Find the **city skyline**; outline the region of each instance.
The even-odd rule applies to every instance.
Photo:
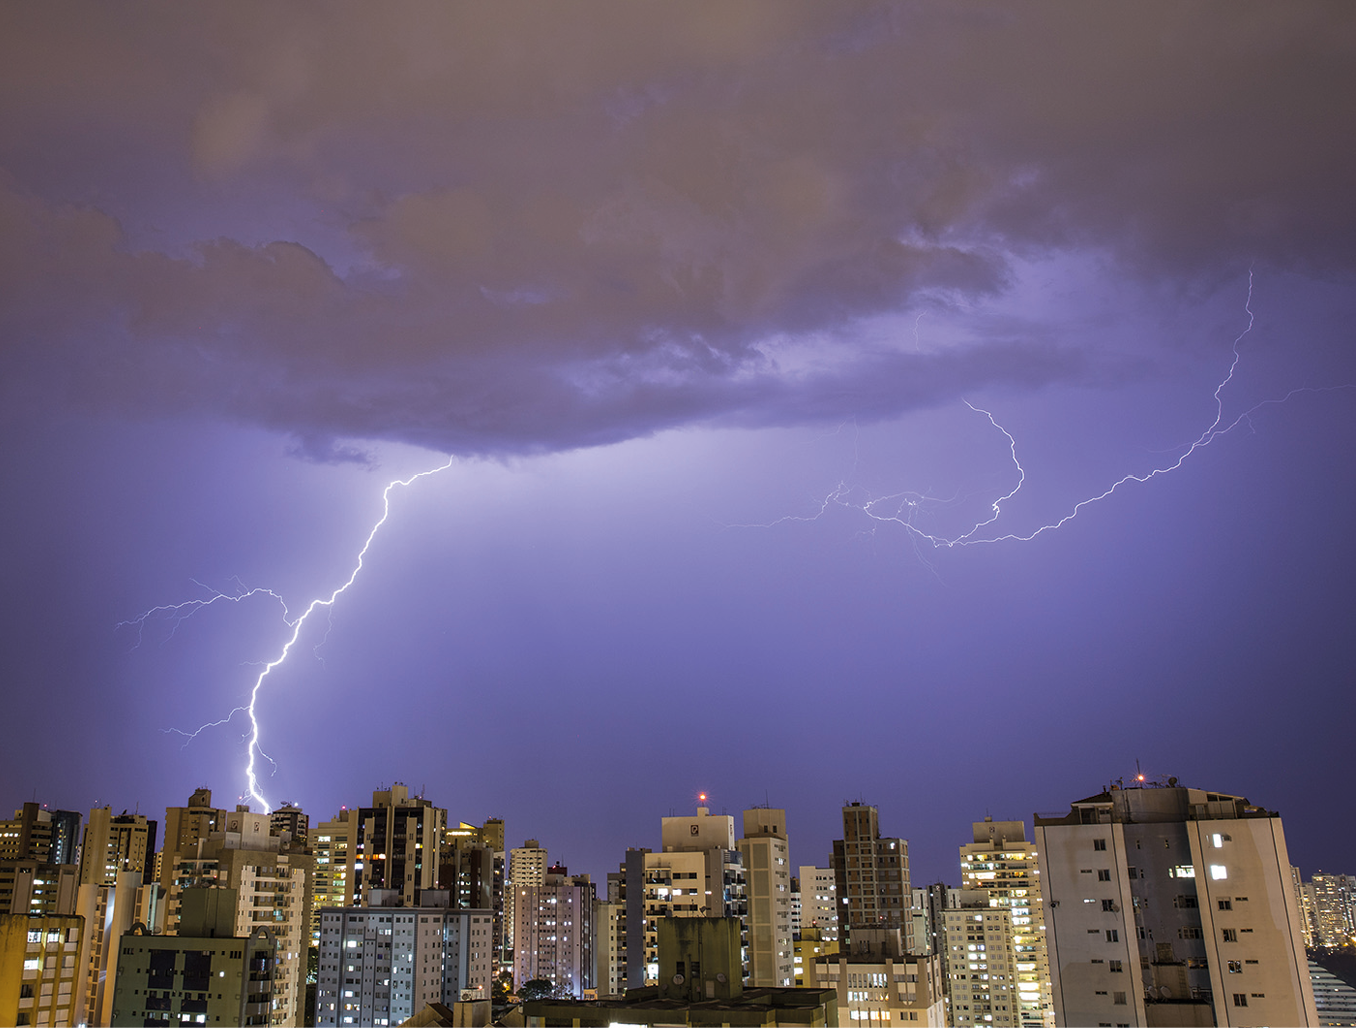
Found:
[[[754,3],[731,10],[649,6],[344,9],[93,7],[77,19],[38,5],[0,10],[0,529],[8,541],[0,667],[8,736],[0,760],[5,802],[163,811],[202,786],[260,807],[291,799],[320,819],[398,779],[466,821],[505,817],[512,846],[534,837],[573,870],[601,876],[707,791],[713,811],[784,807],[793,863],[825,865],[844,801],[877,806],[884,834],[909,839],[919,881],[948,880],[975,819],[1025,820],[1136,773],[1241,794],[1281,814],[1297,865],[1340,872],[1356,828],[1326,815],[1330,783],[1345,775],[1352,717],[1356,392],[1356,201],[1348,185],[1356,146],[1332,115],[1356,89],[1349,16],[1311,3],[1096,9]],[[246,709],[257,689],[258,745]]]
[[[700,809],[738,820],[743,812],[766,809],[787,811],[785,838],[789,853],[788,867],[813,866],[822,870],[831,869],[835,840],[843,838],[843,811],[858,804],[878,809],[883,831],[899,831],[890,812],[868,798],[846,799],[825,818],[816,810],[810,823],[829,834],[825,840],[806,837],[796,831],[800,813],[794,805],[768,807],[765,802],[732,807],[721,803],[719,793],[698,793],[689,807],[635,812],[636,837],[625,840],[617,855],[581,839],[553,840],[541,835],[524,834],[520,840],[515,823],[496,813],[465,816],[427,788],[419,789],[398,780],[388,780],[331,810],[314,809],[290,799],[288,809],[306,813],[312,832],[338,814],[360,809],[378,794],[404,786],[411,800],[419,799],[447,812],[447,827],[503,819],[505,835],[505,855],[528,844],[546,851],[546,866],[564,866],[571,875],[587,874],[604,889],[608,874],[625,865],[627,849],[662,851],[660,826],[663,818],[687,819]],[[947,827],[960,826],[954,838],[938,825],[916,826],[913,834],[902,830],[898,836],[907,845],[913,883],[917,888],[938,882],[959,888],[965,887],[961,849],[968,846],[972,827],[990,817],[994,822],[1019,822],[1030,832],[1034,815],[1051,816],[1061,805],[1056,801],[1045,809],[1003,817],[988,810],[971,815],[957,810],[946,821]],[[1067,790],[1064,805],[1110,788],[1166,788],[1170,777],[1129,774],[1087,791]],[[148,812],[141,804],[126,809],[159,824],[160,842],[166,834],[166,810],[181,807],[192,797],[187,795],[169,800],[165,806]],[[1290,858],[1306,877],[1318,872],[1345,875],[1343,857],[1327,866],[1306,861],[1291,843]],[[223,810],[249,804],[246,795],[233,799],[204,786]],[[1285,820],[1284,811],[1275,811],[1286,825],[1287,838],[1305,832]],[[72,809],[39,800],[35,801],[45,810]],[[75,810],[85,823],[91,809],[104,810],[103,806]],[[1275,810],[1254,797],[1247,797],[1262,809]],[[1201,788],[1201,783],[1183,782],[1186,787]],[[116,803],[111,805],[113,814],[119,813]]]

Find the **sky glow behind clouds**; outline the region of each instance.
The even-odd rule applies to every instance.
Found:
[[[127,734],[99,767],[44,768],[37,734],[0,764],[19,799],[161,807],[205,783],[225,797],[242,788],[239,731],[218,728],[183,748],[161,728],[193,728],[232,709],[280,643],[276,608],[203,615],[129,653],[118,621],[235,581],[277,589],[295,610],[344,581],[390,480],[459,457],[448,473],[404,492],[316,660],[309,635],[266,690],[263,746],[280,761],[268,793],[325,816],[397,776],[469,820],[497,815],[598,875],[703,787],[731,811],[765,799],[788,808],[799,861],[822,863],[844,798],[876,802],[889,831],[920,838],[923,875],[949,874],[969,819],[1057,807],[1143,760],[1155,770],[1283,809],[1297,860],[1335,863],[1338,846],[1294,824],[1351,712],[1351,392],[1308,394],[1264,410],[1173,475],[1123,493],[1035,543],[941,555],[848,509],[760,530],[726,528],[812,514],[840,481],[861,498],[914,490],[953,501],[928,516],[964,530],[1015,484],[1006,441],[966,400],[1013,433],[1028,482],[1002,509],[1004,530],[1030,532],[1126,475],[1169,464],[1209,424],[1254,268],[1256,323],[1224,398],[1225,420],[1292,389],[1356,382],[1350,345],[1356,229],[1343,98],[1356,94],[1356,23],[1340,8],[1310,4],[1116,8],[777,4],[734,8],[356,5],[324,17],[303,7],[7,8],[0,40],[0,324],[7,538],[14,540],[3,676],[12,709],[92,744],[105,728]],[[326,732],[376,734],[338,759]]]

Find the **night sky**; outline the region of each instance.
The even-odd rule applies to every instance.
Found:
[[[914,881],[955,880],[970,821],[1056,811],[1134,771],[1240,795],[1283,813],[1292,860],[1306,871],[1355,872],[1356,822],[1346,815],[1356,677],[1356,361],[1355,12],[1342,4],[802,4],[7,4],[0,11],[0,516],[3,531],[0,804],[132,808],[157,817],[204,784],[222,806],[247,797],[248,717],[236,709],[292,634],[279,599],[264,593],[137,619],[155,607],[271,589],[294,617],[347,582],[392,480],[453,463],[398,489],[353,586],[304,622],[295,647],[259,688],[260,793],[325,818],[399,779],[467,821],[504,817],[510,846],[533,836],[573,870],[601,876],[706,790],[717,813],[765,803],[787,808],[793,863],[827,864],[845,800],[877,804],[884,832],[911,839]]]

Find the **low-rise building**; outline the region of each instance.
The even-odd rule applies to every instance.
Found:
[[[764,1026],[781,1025],[839,1025],[838,994],[830,988],[746,988],[743,981],[743,925],[739,918],[666,917],[657,920],[658,984],[626,991],[625,997],[591,1001],[545,1000],[524,1002],[523,1010],[527,1025],[559,1025],[604,1026],[617,1024],[714,1025]]]
[[[236,935],[236,891],[228,888],[187,887],[179,893],[179,935],[151,935],[140,922],[119,940],[120,949],[109,1024],[114,1026],[171,1025],[225,1025],[264,1026],[272,1023],[276,942],[269,927],[254,927],[245,937]]]
[[[828,988],[836,992],[840,1023],[877,1026],[941,1026],[947,1023],[942,981],[941,960],[938,955],[920,956],[907,954],[904,949],[903,930],[899,928],[872,929],[859,926],[852,929],[848,947],[807,964],[807,987]]]

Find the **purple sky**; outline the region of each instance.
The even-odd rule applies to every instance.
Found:
[[[1356,828],[1331,813],[1349,772],[1356,673],[1355,191],[1356,17],[1330,4],[999,5],[801,4],[720,5],[6,5],[0,13],[0,523],[6,546],[0,667],[6,724],[0,802],[161,811],[206,784],[223,804],[246,794],[247,718],[184,737],[239,705],[291,632],[267,596],[119,629],[149,608],[267,586],[296,614],[343,584],[381,508],[385,483],[457,458],[449,470],[400,490],[352,588],[313,617],[259,694],[264,796],[325,817],[400,779],[468,821],[503,816],[512,846],[534,836],[574,870],[602,875],[706,789],[715,808],[787,807],[794,862],[826,864],[844,800],[876,803],[885,831],[911,839],[915,880],[955,879],[970,820],[1056,810],[1136,768],[1280,809],[1299,866],[1349,872]],[[1224,428],[1167,475],[1130,483],[1034,540],[949,547],[1026,478],[974,540],[1033,534],[1122,478],[1173,465],[1220,414]]]

